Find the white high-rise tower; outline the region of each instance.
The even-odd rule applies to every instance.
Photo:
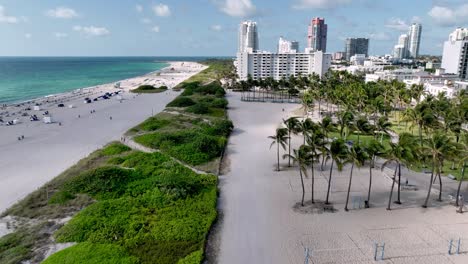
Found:
[[[258,40],[258,35],[257,26],[256,22],[249,21],[245,21],[240,24],[239,33],[238,53],[242,53],[247,52],[248,49],[252,49],[252,51],[256,51],[259,49]]]
[[[408,35],[409,41],[408,39],[409,45],[409,49],[408,47],[409,53],[409,57],[413,58],[417,58],[419,56],[419,52],[421,37],[422,29],[422,25],[418,23],[413,23],[410,28],[409,31]]]
[[[442,68],[444,68],[446,73],[458,75],[461,79],[468,79],[468,28],[457,28],[454,32],[449,35],[449,39],[444,44],[443,54],[442,59]]]

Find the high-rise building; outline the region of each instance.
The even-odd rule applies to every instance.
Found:
[[[251,43],[249,40],[249,32],[256,32],[251,39],[257,39],[257,33],[256,22],[242,22],[240,26],[237,58],[234,63],[240,80],[246,80],[250,75],[254,80],[263,79],[270,77],[279,80],[284,77],[289,77],[290,75],[297,76],[301,75],[304,76],[315,73],[321,77],[328,71],[331,66],[332,55],[320,51],[316,51],[307,47],[305,52],[298,52],[299,44],[297,41],[288,41],[281,37],[278,43],[278,52],[276,53],[258,50],[258,41]]]
[[[296,41],[289,41],[285,39],[282,37],[280,37],[278,44],[278,53],[294,53],[299,52],[299,43]]]
[[[417,58],[419,55],[420,44],[421,38],[422,29],[422,25],[418,23],[413,23],[410,27],[408,35],[408,43],[409,57],[412,58]]]
[[[326,52],[327,42],[327,24],[325,24],[325,22],[324,18],[318,18],[318,17],[312,19],[308,27],[308,48],[312,49],[314,51],[321,51]]]
[[[347,38],[345,44],[345,58],[348,62],[349,61],[351,57],[357,54],[363,54],[367,57],[368,56],[369,40],[368,38]]]
[[[458,75],[461,79],[468,79],[468,28],[458,28],[449,35],[449,39],[444,44],[443,54],[442,59],[442,63],[441,67],[445,70],[446,73]]]
[[[309,50],[309,52],[299,53],[275,53],[263,51],[249,52],[239,54],[237,66],[237,73],[240,80],[247,80],[249,74],[254,80],[263,79],[270,77],[276,80],[280,80],[282,78],[287,78],[292,75],[295,76],[307,76],[314,73],[321,77],[331,68],[332,54],[326,54],[321,51],[315,51]]]
[[[249,21],[245,21],[240,24],[239,31],[239,35],[238,52],[241,53],[245,52],[249,49],[255,51],[259,49],[258,36],[257,26],[256,22]]]

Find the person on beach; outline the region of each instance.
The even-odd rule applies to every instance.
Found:
[[[112,116],[110,116],[110,120],[112,120]]]

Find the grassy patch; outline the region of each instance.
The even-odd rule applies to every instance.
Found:
[[[139,263],[138,258],[129,255],[124,248],[114,244],[95,244],[86,242],[78,244],[61,251],[60,251],[41,263],[46,264],[60,264],[64,263],[89,264],[135,264]]]
[[[197,74],[193,76],[187,80],[175,87],[178,89],[184,89],[184,86],[188,83],[198,82],[199,83],[208,83],[218,79],[225,72],[234,70],[232,60],[227,59],[221,60],[214,59],[212,60],[208,60],[202,63],[210,67]]]
[[[203,124],[195,128],[188,130],[181,130],[173,132],[159,132],[141,135],[135,138],[136,142],[148,147],[155,149],[158,149],[182,161],[192,165],[198,165],[209,162],[220,156],[226,144],[227,137],[230,133],[233,127],[231,121],[225,120],[219,120],[211,125]]]
[[[164,92],[168,90],[168,88],[167,86],[155,87],[151,85],[142,85],[137,88],[130,91],[133,93],[160,93]]]

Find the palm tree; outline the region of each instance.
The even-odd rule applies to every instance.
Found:
[[[402,133],[399,138],[398,143],[390,143],[390,148],[386,154],[387,161],[383,162],[382,169],[390,163],[396,163],[395,170],[388,202],[387,210],[391,210],[391,201],[394,187],[396,180],[396,175],[398,171],[398,197],[396,203],[401,204],[400,198],[401,178],[401,164],[408,164],[415,159],[416,155],[416,147],[412,135],[408,133]]]
[[[332,120],[333,119],[329,116],[325,116],[318,124],[321,129],[323,134],[321,147],[322,149],[322,158],[321,169],[323,172],[324,168],[324,163],[325,163],[328,151],[327,152],[326,143],[325,141],[328,137],[329,133],[333,132],[334,131],[336,127]]]
[[[441,201],[442,199],[442,181],[440,176],[443,163],[445,159],[453,157],[457,152],[457,145],[444,133],[438,131],[430,137],[425,140],[425,144],[422,149],[423,154],[427,155],[431,160],[432,169],[431,172],[431,180],[429,186],[428,193],[423,207],[426,208],[429,200],[430,194],[432,188],[433,180],[436,173],[439,178],[439,182],[440,186],[439,192],[439,196],[438,200]]]
[[[329,197],[331,185],[333,168],[334,163],[336,163],[337,169],[341,172],[346,161],[348,157],[348,149],[346,145],[344,140],[340,138],[340,139],[333,140],[330,145],[330,154],[332,161],[332,163],[330,169],[330,174],[329,176],[327,192],[325,204],[329,204]]]
[[[358,133],[358,145],[360,142],[360,134],[365,134],[369,133],[372,129],[372,127],[368,120],[363,116],[361,116],[356,120],[355,127]]]
[[[342,111],[337,115],[338,119],[338,124],[340,128],[340,137],[342,138],[346,138],[345,135],[345,129],[348,128],[348,130],[353,126],[354,116],[352,112],[348,111]]]
[[[368,143],[365,147],[365,149],[368,155],[368,160],[370,161],[369,168],[369,181],[368,194],[367,199],[366,208],[369,208],[370,206],[371,189],[372,183],[372,173],[373,169],[375,166],[375,158],[378,156],[383,154],[385,150],[384,146],[378,141],[376,140],[372,140],[368,142]]]
[[[284,149],[282,150],[286,150],[286,146],[288,137],[288,130],[285,128],[277,128],[276,130],[276,134],[272,136],[267,137],[273,140],[273,141],[270,146],[270,150],[275,143],[277,146],[277,171],[280,171],[280,156],[279,152],[280,150],[280,146]]]
[[[392,123],[389,120],[387,116],[380,116],[375,125],[376,130],[381,134],[380,141],[382,144],[384,135],[390,135]]]
[[[283,122],[288,131],[288,153],[289,157],[291,156],[291,137],[294,132],[294,134],[296,133],[299,122],[297,118],[298,117],[291,117],[286,120],[283,119]],[[289,158],[288,159],[288,167],[291,167],[291,158]]]
[[[316,130],[307,135],[307,144],[309,155],[310,162],[311,166],[311,202],[314,203],[314,180],[315,182],[314,175],[314,164],[319,155],[318,156],[318,151],[323,141],[322,142],[323,134],[319,131],[321,130]]]
[[[410,88],[410,95],[416,102],[418,105],[421,100],[422,95],[424,95],[425,91],[424,85],[420,84],[421,85],[413,84]]]
[[[462,167],[461,170],[461,176],[459,180],[456,197],[456,206],[459,206],[459,198],[461,186],[464,179],[465,168],[466,166],[466,162],[468,158],[468,133],[465,133],[461,136],[462,140],[462,145],[460,146],[464,154],[460,156],[464,158],[462,158],[460,159],[460,163]]]
[[[313,132],[313,131],[317,125],[309,118],[306,118],[305,120],[299,121],[296,127],[296,132],[299,132],[303,134],[303,144],[307,143],[306,142],[306,139],[308,134]]]
[[[293,162],[298,164],[299,168],[299,172],[301,181],[302,189],[302,196],[301,205],[304,206],[305,189],[304,182],[304,175],[307,179],[307,172],[308,154],[309,156],[308,151],[305,145],[303,145],[298,149],[294,149],[293,151],[293,155],[285,154],[283,155],[283,159],[285,158],[289,158],[293,160]]]
[[[352,163],[351,168],[349,182],[345,207],[343,210],[348,211],[349,194],[350,194],[352,179],[354,166],[358,167],[359,168],[363,166],[365,162],[368,158],[368,156],[364,148],[362,147],[358,144],[355,144],[349,151],[349,161]]]

